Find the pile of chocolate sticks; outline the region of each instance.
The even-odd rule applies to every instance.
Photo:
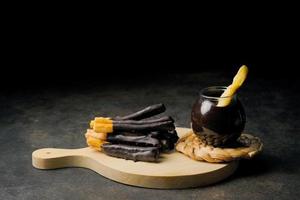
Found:
[[[97,117],[90,122],[90,127],[85,135],[87,142],[89,146],[110,156],[126,159],[137,161],[157,162],[161,152],[167,152],[173,150],[174,146],[178,139],[177,133],[175,129],[174,120],[169,116],[165,116],[157,118],[157,115],[163,113],[166,109],[163,104],[156,104],[129,115],[121,117],[118,116],[114,118],[101,117]]]

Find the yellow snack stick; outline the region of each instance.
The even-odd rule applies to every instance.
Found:
[[[94,122],[101,123],[110,124],[114,122],[109,118],[101,117],[95,117]]]
[[[106,124],[94,122],[93,130],[98,133],[112,133],[113,131],[113,126],[112,122],[111,124]]]
[[[110,124],[114,123],[113,122],[110,118],[99,117],[95,117],[95,119],[90,122],[90,128],[93,128],[95,123]]]
[[[90,136],[90,137],[94,137],[94,138],[102,140],[106,140],[107,136],[107,133],[98,133],[91,129],[87,129],[87,131],[85,135],[86,138]]]
[[[219,107],[224,107],[230,104],[232,97],[241,86],[245,80],[247,76],[248,72],[248,69],[246,65],[242,65],[244,66],[241,66],[234,78],[232,84],[229,86],[227,88],[223,93],[217,105]]]
[[[101,150],[101,146],[105,143],[107,142],[91,137],[87,137],[86,141],[88,145],[89,146],[95,149],[100,150]]]

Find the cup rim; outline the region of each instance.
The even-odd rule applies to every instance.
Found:
[[[216,90],[220,91],[221,90],[225,91],[228,87],[229,86],[208,86],[210,87],[206,87],[200,90],[200,96],[208,99],[218,100],[220,99],[233,98],[231,97],[235,96],[235,94],[227,96],[219,97],[212,96],[206,95],[204,93],[205,91],[212,90]]]

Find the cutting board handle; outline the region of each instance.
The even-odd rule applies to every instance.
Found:
[[[46,148],[42,148],[44,149],[39,149],[33,152],[32,155],[32,163],[35,168],[42,169],[54,169],[68,167],[86,167],[86,163],[90,163],[87,161],[92,159],[87,155],[89,154],[84,154],[83,152],[85,148],[81,149],[68,149]]]

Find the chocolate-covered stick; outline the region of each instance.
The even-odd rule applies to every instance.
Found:
[[[135,132],[156,131],[171,131],[175,129],[174,123],[173,119],[168,120],[164,121],[165,119],[163,121],[157,120],[159,121],[144,121],[140,122],[136,121],[128,121],[127,123],[122,121],[115,121],[108,118],[103,118],[99,117],[101,118],[95,118],[95,120],[91,121],[90,126],[96,132],[103,133],[111,133],[115,131],[118,132]]]
[[[113,124],[113,130],[116,131],[121,131],[136,132],[140,132],[138,131],[144,132],[149,131],[147,132],[154,131],[170,131],[175,129],[175,127],[172,121],[167,121],[163,122],[159,122],[143,124],[127,124],[117,123]]]
[[[177,141],[180,138],[177,135],[177,133],[175,129],[174,131],[170,131],[152,132],[151,131],[150,136],[156,138],[160,141],[161,145],[161,150],[162,152],[166,152],[174,149],[174,145]]]
[[[148,124],[162,122],[166,122],[166,121],[174,123],[174,119],[169,116],[165,116],[163,117],[154,119],[140,120],[139,121],[135,120],[119,120],[101,117],[97,117],[89,123],[91,128],[93,127],[95,123],[100,124],[98,123],[107,124],[134,124],[139,125],[144,124]]]
[[[159,148],[157,147],[139,147],[126,145],[120,144],[111,144],[107,143],[102,145],[102,151],[106,154],[110,156],[137,161],[157,162],[159,155]]]
[[[169,116],[165,116],[160,118],[154,119],[140,120],[136,121],[138,120],[113,120],[113,123],[126,124],[148,124],[158,122],[162,122],[169,121],[173,123],[174,123],[174,119]]]
[[[139,120],[143,119],[148,118],[161,113],[165,111],[166,109],[164,105],[165,104],[159,103],[161,104],[157,104],[149,106],[145,108],[144,109],[134,113],[122,117],[118,116],[113,119],[117,120]]]
[[[165,131],[159,132],[158,136],[155,138],[162,139],[166,139],[170,141],[171,143],[175,143],[177,142],[179,138],[177,134],[176,130],[172,130],[174,131]],[[154,135],[153,137],[155,137]]]
[[[107,135],[107,141],[113,144],[124,144],[138,146],[144,146],[142,147],[151,146],[160,147],[160,143],[158,139],[151,137],[151,135],[132,135],[132,133],[122,132],[118,132],[120,133],[112,133]]]

